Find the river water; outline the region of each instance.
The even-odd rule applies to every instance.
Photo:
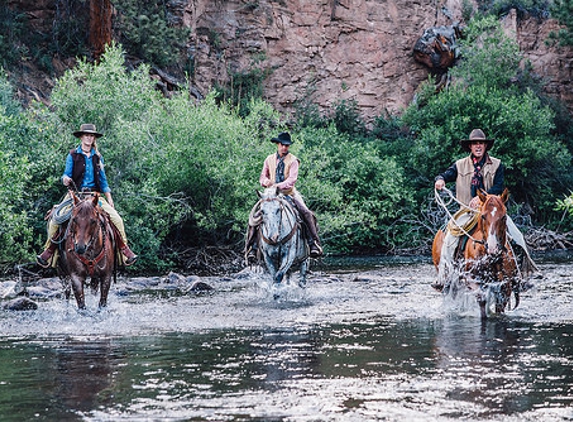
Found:
[[[436,273],[428,260],[385,259],[343,260],[328,259],[314,269],[304,290],[292,285],[284,289],[276,301],[263,273],[256,269],[225,278],[169,277],[120,279],[111,288],[108,309],[97,311],[97,296],[87,294],[88,312],[77,312],[74,300],[68,302],[40,280],[26,286],[39,309],[27,311],[0,311],[0,421],[460,421],[573,421],[573,265],[546,259],[539,264],[545,277],[536,281],[536,287],[523,294],[520,306],[501,317],[481,321],[477,305],[473,300],[449,301],[429,287]],[[6,298],[19,288],[12,279],[0,283],[0,293]],[[213,291],[198,292],[189,287],[198,281],[209,283]]]

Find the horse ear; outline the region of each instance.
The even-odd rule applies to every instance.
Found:
[[[487,199],[487,194],[483,189],[479,189],[477,192],[478,196],[482,203]]]
[[[98,205],[99,201],[99,194],[97,191],[93,196],[93,198],[92,203],[95,208]]]
[[[508,200],[510,195],[509,192],[508,188],[505,188],[501,196],[501,199],[503,203],[506,203]]]
[[[73,204],[74,206],[78,204],[80,201],[80,200],[73,191],[70,191],[73,202]]]

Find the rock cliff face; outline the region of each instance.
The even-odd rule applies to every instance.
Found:
[[[265,99],[284,113],[292,112],[294,103],[306,99],[318,104],[324,111],[340,100],[355,100],[366,120],[385,113],[396,114],[410,103],[419,84],[427,78],[429,69],[413,59],[413,47],[427,28],[461,22],[463,0],[171,0],[166,2],[172,13],[182,17],[180,21],[191,30],[188,53],[194,64],[193,83],[203,95],[215,85],[226,85],[234,75],[248,73],[258,68],[268,74],[263,83]],[[563,101],[573,110],[573,94],[571,79],[572,50],[549,47],[544,43],[550,31],[557,28],[555,21],[519,20],[511,13],[503,22],[507,32],[516,38],[522,50],[533,65],[534,70],[548,83],[547,92]],[[25,11],[38,28],[50,28],[60,0],[43,0],[32,2],[21,0],[9,0],[9,6]]]
[[[418,0],[262,0],[249,2],[242,0],[215,1],[203,0],[188,0],[184,21],[192,30],[191,50],[196,63],[195,82],[203,93],[216,83],[221,84],[230,77],[232,72],[245,72],[256,67],[272,71],[264,82],[265,98],[283,112],[290,112],[297,99],[310,98],[325,110],[341,99],[356,101],[364,116],[370,118],[386,113],[397,114],[410,103],[419,84],[427,78],[429,70],[413,59],[413,46],[426,29],[434,26],[449,25],[462,20],[462,0],[422,1]],[[548,83],[548,92],[567,103],[573,110],[573,93],[571,89],[571,64],[573,56],[571,49],[550,48],[543,43],[550,31],[558,27],[554,21],[539,22],[533,19],[519,22],[512,13],[504,21],[505,29],[516,38],[527,58],[531,60],[534,68]]]
[[[461,18],[461,1],[379,0],[307,0],[285,1],[261,0],[250,4],[240,0],[221,1],[189,0],[185,22],[192,30],[196,68],[195,81],[201,91],[228,78],[231,72],[240,72],[257,67],[271,71],[264,83],[266,99],[284,112],[290,111],[297,100],[309,98],[324,108],[330,107],[338,100],[355,100],[365,117],[377,116],[385,111],[397,113],[410,102],[419,83],[427,78],[428,70],[413,60],[413,46],[426,28],[438,25],[448,25]],[[217,46],[213,42],[213,36],[217,37]]]

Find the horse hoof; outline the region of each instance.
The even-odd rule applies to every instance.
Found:
[[[439,292],[442,292],[444,289],[444,284],[436,281],[431,284],[431,286],[432,288]]]

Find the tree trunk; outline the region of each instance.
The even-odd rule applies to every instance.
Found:
[[[112,39],[112,21],[113,7],[110,0],[90,0],[90,16],[89,41],[96,61],[98,61],[101,56],[104,52],[107,45],[111,43]]]

